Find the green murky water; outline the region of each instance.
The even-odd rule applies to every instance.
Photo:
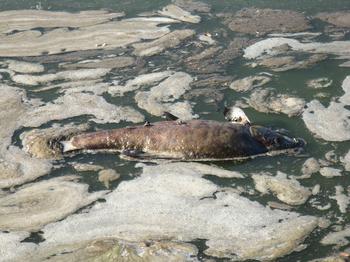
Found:
[[[160,7],[162,7],[171,2],[163,0],[144,1],[140,0],[122,1],[101,0],[97,1],[92,0],[78,1],[64,0],[60,1],[50,0],[43,1],[27,0],[18,0],[14,1],[8,0],[3,0],[1,3],[1,10],[8,10],[25,9],[39,7],[45,10],[74,11],[87,10],[104,9],[116,11],[125,11],[129,14],[151,10],[156,10]],[[292,10],[304,11],[311,14],[322,11],[329,11],[344,10],[350,8],[350,4],[349,1],[343,0],[286,0],[282,1],[272,0],[261,1],[257,0],[226,0],[222,1],[203,1],[211,4],[214,12],[219,12],[225,10],[238,10],[245,7],[255,6],[261,8],[294,9]]]
[[[310,69],[293,70],[276,74],[277,76],[268,85],[283,93],[294,94],[304,98],[309,102],[318,91],[306,87],[305,82],[311,79],[325,76],[333,80],[333,85],[325,90],[330,96],[321,100],[324,104],[328,104],[332,97],[342,95],[341,84],[345,77],[350,74],[350,69],[338,67],[340,60],[327,60]],[[98,1],[86,0],[77,1],[67,0],[55,1],[11,0],[1,0],[0,5],[0,10],[26,9],[41,8],[45,10],[75,11],[102,9],[114,11],[124,11],[130,17],[140,12],[158,10],[171,1],[148,1],[134,0],[130,1],[102,0]],[[321,159],[330,150],[334,150],[339,157],[349,150],[350,142],[332,143],[317,139],[308,131],[300,117],[294,117],[290,118],[285,115],[259,113],[253,109],[249,108],[245,111],[253,122],[261,125],[288,129],[295,137],[303,137],[307,142],[306,155]],[[238,0],[232,1],[227,0],[223,1],[203,1],[212,4],[212,14],[230,10],[234,11],[250,6],[298,10],[310,15],[317,12],[350,9],[350,1],[346,0],[271,0],[267,1],[253,0]],[[291,175],[299,176],[302,163],[306,160],[306,156],[293,157],[289,156],[279,156],[271,158],[263,157],[241,163],[220,162],[216,164],[231,170],[235,170],[248,174],[264,170],[274,173],[278,170]],[[117,155],[101,153],[91,155],[81,154],[66,158],[65,162],[93,163],[116,169],[122,176],[120,180],[112,183],[112,187],[116,188],[121,181],[132,179],[139,171],[135,167],[135,162],[131,162],[120,159]],[[330,254],[331,246],[320,246],[319,241],[329,230],[315,231],[306,241],[309,246],[306,250],[293,253],[277,261],[305,261]],[[225,98],[219,105],[202,103],[202,97],[192,99],[197,103],[194,111],[202,118],[208,119],[223,120],[223,115],[216,110],[224,105],[224,100],[231,104],[243,95],[226,88],[224,92]],[[329,201],[327,195],[334,195],[334,185],[350,186],[349,173],[344,172],[343,176],[339,178],[327,179],[318,174],[311,179],[301,181],[303,185],[311,187],[316,184],[321,184],[321,192],[317,198]],[[321,216],[331,214],[328,218],[334,223],[339,216],[344,219],[343,225],[350,223],[350,217],[340,213],[335,201],[331,200],[332,208],[326,212],[311,207],[308,203],[304,205],[295,207],[294,210],[302,214]],[[224,74],[231,75],[240,78],[261,72],[261,68],[252,69],[244,65],[244,61],[235,60]],[[223,27],[218,18],[204,19],[199,25],[186,24],[180,26],[191,28],[201,32],[219,29]],[[208,176],[208,178],[218,184],[229,187],[233,182],[246,188],[254,188],[253,182],[250,178],[239,181],[227,179],[221,179]],[[82,180],[90,185],[90,190],[100,190],[105,188],[98,180],[95,172],[85,172]],[[136,107],[133,98],[128,95],[122,99],[105,96],[107,101],[120,105],[130,105]],[[78,173],[72,169],[63,167],[40,179],[46,179],[57,176]],[[29,96],[49,100],[59,95],[54,90],[38,94],[28,90]],[[162,64],[167,62],[161,57],[146,58],[146,63],[151,62],[164,68]],[[247,197],[263,203],[276,199],[270,196],[259,197],[247,195]],[[124,126],[129,123],[94,125],[99,128],[111,128]],[[141,111],[149,121],[156,121],[162,119],[149,115],[146,111]],[[74,119],[77,123],[86,121],[84,119]],[[133,76],[125,75],[125,79]],[[184,68],[177,68],[179,72]],[[235,33],[231,33],[233,38]]]

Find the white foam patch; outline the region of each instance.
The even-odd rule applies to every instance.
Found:
[[[15,75],[11,78],[14,82],[25,85],[36,85],[48,83],[54,81],[60,80],[71,81],[80,81],[85,80],[98,79],[104,76],[111,71],[108,69],[102,68],[100,69],[84,69],[65,71],[61,71],[56,73],[39,75],[31,75],[23,74]]]
[[[301,43],[300,41],[289,38],[278,37],[272,38],[265,39],[251,45],[244,50],[244,57],[248,59],[255,59],[260,57],[266,54],[270,55],[274,55],[274,51],[273,49],[279,46],[287,44],[289,46],[295,51],[301,51],[313,53],[322,53],[340,55],[349,55],[350,45],[350,41],[337,41],[325,43],[318,42],[306,43]]]
[[[350,196],[349,196],[344,193],[344,189],[343,186],[337,185],[339,186],[335,186],[335,189],[336,191],[334,196],[331,196],[328,198],[336,200],[337,203],[340,211],[341,213],[346,214],[347,212],[348,207],[350,203]]]
[[[265,194],[270,191],[274,193],[279,200],[287,204],[294,205],[300,205],[305,203],[311,194],[310,190],[300,185],[300,183],[294,179],[287,178],[287,174],[278,171],[276,176],[260,174],[256,174],[252,176],[256,186],[256,189],[260,192]]]
[[[182,72],[176,72],[164,80],[156,86],[152,87],[149,91],[140,91],[135,94],[135,99],[139,107],[156,116],[160,116],[166,111],[184,120],[191,119],[198,116],[193,114],[191,104],[187,101],[177,101],[186,91],[190,89],[190,83],[194,80],[191,76],[186,73]]]
[[[313,133],[327,141],[344,141],[350,139],[350,111],[346,109],[342,103],[331,102],[327,108],[322,105],[319,101],[313,100],[307,104],[307,108],[303,114],[303,119],[308,129]],[[335,129],[338,132],[334,132]]]
[[[64,176],[27,185],[18,189],[15,193],[6,195],[0,198],[0,230],[21,231],[37,231],[47,224],[64,218],[70,214],[104,196],[107,191],[101,191],[94,193],[88,193],[88,185],[74,182],[79,177],[71,176]]]
[[[133,43],[140,42],[145,39],[156,39],[168,34],[170,30],[167,25],[160,26],[160,24],[165,24],[178,23],[179,20],[161,17],[143,17],[145,18],[126,19],[119,21],[110,21],[100,24],[101,20],[92,22],[87,26],[79,27],[74,30],[70,30],[65,26],[69,21],[58,23],[58,27],[53,28],[52,30],[41,32],[34,28],[46,26],[35,26],[35,23],[28,23],[28,25],[18,25],[21,31],[8,35],[3,34],[0,40],[0,56],[10,57],[29,56],[36,56],[44,54],[42,53],[55,54],[82,50],[105,49],[111,49],[119,47],[125,47]],[[49,20],[51,15],[55,15],[56,12],[44,12],[42,19]],[[0,27],[3,22],[1,19],[7,19],[7,17],[3,18],[0,12]],[[98,20],[98,13],[96,13],[96,20]]]
[[[51,163],[47,160],[33,158],[15,146],[10,146],[12,137],[15,131],[22,126],[27,127],[36,127],[53,120],[61,120],[77,116],[85,115],[89,116],[92,121],[99,123],[117,123],[121,121],[142,122],[145,117],[131,107],[122,107],[107,103],[103,97],[90,94],[78,93],[64,95],[51,102],[44,104],[39,100],[28,100],[24,92],[17,88],[2,85],[0,87],[2,94],[0,98],[0,123],[7,123],[0,126],[0,136],[1,140],[0,151],[0,188],[5,188],[31,181],[50,172],[51,168]]]
[[[178,6],[176,5],[170,4],[162,9],[162,10],[157,12],[160,14],[166,16],[182,21],[192,23],[199,23],[201,20],[200,16],[196,15],[193,15],[189,12],[184,10]]]
[[[21,241],[30,236],[28,232],[14,232],[6,233],[0,232],[0,255],[1,261],[15,261],[16,258],[20,256],[26,256],[32,253],[35,249],[36,244],[30,243],[22,243]]]
[[[345,93],[339,98],[339,102],[331,101],[328,107],[323,106],[319,101],[313,100],[307,104],[307,109],[303,113],[303,119],[308,129],[318,137],[328,141],[343,141],[350,140],[350,110],[346,107],[350,105],[350,78],[349,76],[345,78],[342,84],[342,88]],[[338,130],[335,133],[334,130]]]
[[[216,185],[192,173],[190,169],[165,168],[161,165],[150,169],[154,172],[147,171],[139,177],[131,181],[123,181],[119,187],[106,197],[106,202],[97,204],[85,213],[73,215],[63,221],[48,225],[43,230],[46,241],[42,243],[42,247],[67,243],[72,243],[106,237],[116,237],[131,241],[140,241],[152,239],[168,239],[184,241],[190,241],[196,239],[207,239],[206,244],[208,248],[205,253],[219,257],[233,257],[240,260],[250,259],[265,260],[271,260],[289,253],[296,248],[317,225],[319,219],[309,216],[300,216],[296,213],[272,210],[229,191],[223,191]]]
[[[349,244],[350,242],[348,239],[349,236],[350,238],[350,226],[346,226],[344,229],[337,232],[332,232],[328,234],[321,240],[321,244],[326,245],[330,245],[345,246]]]

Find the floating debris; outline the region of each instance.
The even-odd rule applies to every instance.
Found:
[[[261,76],[257,75],[259,76],[252,76],[246,77],[242,79],[236,80],[235,81],[231,83],[230,88],[238,92],[244,92],[252,90],[254,88],[262,86],[271,81],[271,78],[267,76]]]
[[[339,12],[321,13],[320,13],[315,16],[314,17],[331,24],[337,26],[337,27],[350,28],[350,12],[348,11],[337,11]]]
[[[142,74],[137,76],[133,79],[128,80],[124,86],[120,85],[111,86],[108,90],[108,94],[109,93],[113,96],[122,96],[125,94],[123,93],[134,91],[139,89],[140,87],[145,86],[153,85],[167,78],[175,73],[176,72],[170,71],[163,71],[159,72],[145,74]]]
[[[203,74],[208,74],[220,72],[223,72],[223,67],[216,59],[222,48],[217,46],[213,46],[205,49],[197,54],[193,54],[185,59],[184,63],[187,69],[191,72],[193,72]]]
[[[117,180],[120,178],[120,174],[118,174],[115,170],[111,169],[105,169],[100,171],[99,170],[98,176],[98,180],[103,183],[106,188],[109,189],[110,185],[110,182]]]
[[[305,100],[301,98],[296,97],[285,94],[277,94],[277,92],[270,88],[266,88],[264,89],[257,89],[252,92],[248,100],[248,104],[256,110],[260,112],[269,113],[282,113],[287,115],[290,117],[299,115],[303,112],[305,104]]]
[[[256,186],[256,190],[264,194],[266,194],[270,191],[274,193],[279,200],[287,204],[292,205],[301,205],[305,203],[311,194],[310,190],[300,185],[298,181],[294,179],[287,178],[287,174],[278,171],[276,176],[272,176],[271,174],[256,174],[252,176]]]
[[[350,61],[346,61],[346,62],[340,64],[339,67],[350,67]]]
[[[101,82],[104,80],[100,79],[91,79],[93,80],[71,81],[67,82],[63,82],[59,84],[50,84],[46,86],[32,90],[32,91],[37,93],[50,90],[57,89],[56,91],[61,94],[65,94],[65,95],[73,93],[90,93],[96,95],[101,95],[109,90],[111,84],[107,82]]]
[[[266,204],[268,204],[268,206],[274,209],[287,210],[292,210],[293,208],[293,207],[282,203],[271,201],[270,201]]]
[[[331,151],[326,152],[325,157],[326,160],[332,163],[334,163],[334,164],[339,162],[339,159],[337,155],[336,155],[334,150],[329,150]]]
[[[135,96],[135,100],[140,108],[144,109],[151,114],[158,116],[162,116],[165,111],[177,116],[181,119],[191,119],[196,117],[192,112],[192,108],[188,101],[180,102],[173,102],[180,98],[186,91],[190,89],[190,83],[194,80],[191,76],[186,73],[180,72],[176,72],[164,80],[158,85],[151,88],[150,91],[137,92]]]
[[[191,37],[195,34],[195,30],[186,29],[184,30],[176,30],[157,39],[153,41],[133,44],[134,49],[134,54],[138,56],[150,56],[161,53],[162,52],[166,49],[175,47],[181,43],[184,40]]]
[[[73,176],[65,176],[26,185],[20,188],[13,193],[0,198],[0,205],[1,209],[0,216],[0,230],[27,231],[38,231],[45,225],[51,222],[57,221],[73,213],[79,209],[97,200],[105,195],[107,191],[100,191],[92,194],[88,193],[88,185],[74,182],[79,177]]]
[[[106,11],[99,10],[89,11],[74,12],[74,13],[51,11],[37,10],[13,10],[7,11],[0,12],[0,33],[10,33],[14,31],[19,31],[32,29],[37,28],[79,27],[85,27],[107,22],[113,19],[122,17],[125,13],[110,13]]]
[[[28,237],[29,237],[30,233],[26,232],[0,232],[0,255],[2,260],[5,261],[15,261],[21,256],[26,256],[32,254],[32,253],[35,248],[35,244],[27,242],[21,242]]]
[[[26,251],[26,245],[28,245],[27,250],[33,252],[13,252],[12,246],[9,247],[14,254],[12,257],[16,258],[16,261],[33,261],[38,262],[48,260],[55,262],[67,262],[80,260],[89,261],[125,261],[125,259],[132,261],[168,261],[191,262],[198,262],[197,256],[198,250],[194,245],[187,243],[164,241],[127,242],[119,239],[106,238],[90,241],[80,242],[64,245],[46,245],[42,243],[38,245],[21,243],[18,242],[18,246]]]
[[[283,37],[296,38],[300,38],[304,40],[304,41],[307,40],[311,41],[311,39],[313,39],[323,34],[320,32],[298,32],[296,33],[272,33],[268,34],[268,37]]]
[[[345,153],[345,156],[341,158],[340,159],[340,160],[344,166],[344,167],[346,171],[350,171],[350,149],[346,155]]]
[[[328,198],[336,200],[339,207],[340,212],[345,214],[346,212],[347,214],[347,209],[350,203],[350,197],[345,194],[344,195],[344,190],[343,186],[337,185],[339,186],[335,186],[336,191],[334,196],[331,196]]]
[[[323,258],[319,258],[308,261],[310,262],[347,262],[346,259],[346,258],[340,256],[334,255],[335,256],[330,256]]]
[[[217,42],[212,38],[211,34],[207,33],[203,34],[202,34],[198,36],[198,39],[203,42],[205,42],[210,45],[213,45]]]
[[[0,188],[7,188],[34,180],[39,177],[48,174],[52,166],[47,160],[33,159],[31,158],[23,151],[18,148],[11,145],[11,140],[14,133],[24,122],[30,120],[25,117],[27,112],[31,107],[31,105],[23,102],[26,98],[25,93],[19,89],[2,85],[1,87],[0,106],[0,123],[7,123],[0,126],[0,138],[1,142],[0,147]]]
[[[333,206],[329,203],[324,205],[320,205],[316,203],[312,202],[314,203],[311,203],[311,207],[312,205],[314,208],[318,208],[316,209],[323,211],[328,210]]]
[[[96,172],[104,169],[104,167],[99,165],[88,164],[78,163],[73,163],[72,165],[75,170],[79,172],[95,171]]]
[[[143,18],[139,18],[126,19],[119,21],[114,21],[83,27],[74,28],[74,30],[70,30],[66,27],[60,27],[47,31],[42,32],[37,30],[20,31],[9,35],[2,35],[0,42],[0,56],[7,57],[36,56],[44,54],[57,54],[83,50],[104,49],[113,49],[119,47],[125,47],[133,43],[139,42],[143,40],[150,40],[159,38],[169,33],[170,29],[166,26],[157,26],[163,24],[177,23],[180,21],[162,17],[155,17]],[[54,12],[46,12],[48,17]]]
[[[244,57],[248,59],[255,59],[260,58],[267,54],[269,55],[273,55],[276,48],[287,44],[291,50],[300,52],[304,52],[320,54],[332,54],[341,56],[350,54],[350,41],[338,41],[322,43],[321,42],[303,43],[295,39],[287,38],[283,38],[277,37],[275,38],[268,38],[255,43],[251,45],[244,50]]]
[[[176,5],[180,7],[185,10],[186,10],[190,12],[194,12],[209,13],[211,9],[211,6],[207,3],[202,2],[198,1],[188,0],[173,0],[172,2]]]
[[[342,88],[344,92],[344,93],[339,99],[339,101],[345,105],[350,105],[350,76],[347,76],[344,80],[342,84]],[[349,108],[347,112],[349,112],[350,111]]]
[[[128,67],[133,65],[136,63],[135,58],[128,56],[119,56],[117,57],[100,59],[90,60],[81,61],[78,63],[64,63],[59,65],[60,68],[68,69],[70,70],[74,70],[80,68],[93,68],[93,69],[97,68],[114,69],[118,69]]]
[[[301,171],[303,175],[300,177],[298,177],[299,179],[304,178],[310,178],[312,174],[319,172],[320,168],[320,165],[318,161],[313,157],[311,158],[309,158],[303,163]]]
[[[325,177],[331,178],[333,177],[342,176],[342,170],[330,167],[322,167],[319,172],[320,172],[321,175]]]
[[[295,11],[287,10],[260,9],[254,8],[244,8],[234,14],[231,18],[230,15],[224,16],[225,22],[232,31],[237,32],[249,34],[258,36],[262,36],[269,33],[283,33],[287,32],[289,33],[306,31],[312,27],[309,22],[303,14]]]
[[[320,184],[318,184],[314,186],[312,190],[312,195],[316,195],[319,194],[321,188]]]
[[[307,103],[307,107],[304,111],[302,117],[308,129],[318,137],[328,141],[341,141],[350,140],[350,111],[346,109],[344,104],[341,103],[331,102],[326,109],[318,100],[312,100],[311,102]],[[338,132],[334,132],[335,129]]]
[[[316,55],[311,55],[304,59],[300,60],[296,59],[296,57],[294,56],[275,56],[263,58],[260,59],[256,65],[267,67],[272,70],[276,72],[282,72],[294,69],[301,69],[311,67],[320,62],[324,60],[328,57],[326,54],[314,54]]]
[[[223,47],[216,46],[212,46],[214,47],[210,47],[203,50],[197,54],[192,55],[187,58],[186,57],[185,63],[190,64],[196,62],[198,62],[205,59],[215,59],[215,57],[222,48]]]
[[[45,106],[37,107],[28,112],[27,116],[30,119],[28,125],[33,126],[37,126],[50,120],[60,120],[76,116],[85,115],[91,115],[95,117],[90,119],[97,123],[117,123],[121,121],[128,121],[136,123],[143,122],[145,117],[131,107],[126,107],[116,106],[107,102],[103,97],[85,93],[72,93],[61,96],[49,103],[45,104]]]
[[[232,76],[224,76],[217,74],[209,74],[207,75],[203,75],[196,80],[191,83],[191,87],[196,88],[204,88],[202,87],[210,88],[214,88],[217,90],[223,89],[229,86],[229,84],[233,81],[234,77]]]
[[[59,80],[72,81],[80,81],[85,80],[98,79],[104,76],[111,71],[109,69],[100,68],[102,69],[85,69],[65,71],[61,71],[53,74],[35,75],[28,75],[22,74],[14,75],[12,78],[13,81],[20,84],[33,86],[41,84],[45,84],[51,82]]]
[[[254,43],[253,41],[248,38],[244,37],[235,37],[229,44],[226,48],[226,49],[221,52],[217,57],[219,63],[223,64],[232,63],[234,59],[238,58],[239,57],[244,54],[244,48],[248,47],[249,45]]]
[[[339,230],[338,232],[332,232],[328,234],[321,240],[321,244],[324,245],[331,245],[344,246],[349,245],[350,241],[346,238],[350,237],[350,226],[346,226],[343,230]]]
[[[200,16],[196,15],[190,15],[192,14],[182,9],[178,6],[171,4],[162,9],[161,11],[158,11],[158,13],[164,16],[167,16],[184,22],[195,23],[199,23],[201,20]]]
[[[350,139],[349,119],[350,115],[350,111],[345,109],[344,104],[331,102],[328,108],[325,108],[321,103],[316,100],[314,100],[307,104],[308,109],[304,111],[303,119],[308,128],[314,133],[324,139],[330,141],[344,141]],[[332,129],[327,128],[334,128],[338,131],[333,133]]]
[[[326,77],[320,77],[322,78],[318,78],[310,80],[306,82],[307,86],[314,89],[321,89],[326,88],[332,85],[333,82],[334,81]]]
[[[214,165],[208,165],[199,163],[191,162],[178,162],[176,163],[170,163],[162,164],[162,169],[165,172],[171,172],[172,170],[176,170],[181,173],[181,171],[185,172],[192,175],[201,177],[205,175],[210,175],[225,178],[245,178],[241,173],[235,171],[231,171],[220,168]],[[159,166],[152,166],[142,165],[137,167],[143,167],[143,174],[147,174],[150,175],[154,173],[158,172]]]
[[[53,101],[43,105],[41,101],[36,99],[28,100],[23,91],[15,87],[1,86],[2,94],[0,98],[0,122],[7,124],[0,127],[0,137],[2,142],[0,149],[0,188],[6,188],[32,181],[39,177],[47,174],[51,170],[52,164],[47,160],[39,159],[31,157],[22,150],[17,147],[11,145],[11,140],[15,131],[21,127],[36,127],[53,120],[61,120],[82,115],[89,115],[91,120],[100,123],[127,121],[136,122],[144,122],[144,117],[139,112],[129,107],[120,107],[107,103],[103,97],[89,94],[77,93],[62,96]]]
[[[42,73],[44,70],[44,66],[40,64],[36,63],[31,63],[22,61],[12,60],[7,60],[3,63],[6,65],[7,65],[8,69],[13,71],[17,73],[29,74],[34,73]]]
[[[200,100],[206,103],[218,105],[217,104],[224,100],[224,93],[219,90],[214,89],[211,87],[207,87],[209,88],[199,88],[188,91],[183,97],[187,100],[192,100],[193,98],[202,97],[203,97],[203,100]]]
[[[59,142],[63,139],[68,139],[72,136],[87,130],[90,126],[88,124],[84,124],[77,126],[70,124],[65,126],[54,126],[50,128],[42,129],[34,129],[28,132],[22,133],[20,137],[22,141],[24,151],[36,158],[45,159],[62,159],[62,150],[61,146]]]

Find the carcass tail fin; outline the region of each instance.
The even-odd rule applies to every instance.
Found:
[[[72,141],[60,141],[60,143],[61,143],[63,147],[62,152],[67,152],[77,150],[78,148],[74,146],[71,142]]]

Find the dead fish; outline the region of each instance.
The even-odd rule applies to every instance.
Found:
[[[191,120],[189,121],[166,121],[156,122],[149,125],[142,125],[95,132],[76,135],[67,141],[61,141],[63,148],[63,152],[68,152],[82,150],[115,150],[125,154],[136,158],[146,156],[153,158],[178,159],[195,161],[224,160],[244,158],[271,153],[282,152],[294,152],[304,147],[306,143],[303,139],[290,137],[265,127],[253,125],[244,125],[231,122],[221,122],[209,120]]]

